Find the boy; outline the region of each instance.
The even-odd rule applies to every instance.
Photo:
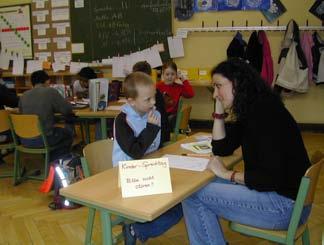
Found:
[[[121,112],[116,118],[114,126],[115,128],[114,132],[115,136],[112,160],[114,166],[118,165],[119,161],[122,161],[142,158],[144,155],[157,150],[160,144],[160,113],[155,110],[155,86],[150,76],[142,72],[134,72],[126,77],[124,83],[124,90],[127,102],[122,108]],[[177,205],[160,216],[151,222],[126,224],[122,227],[126,245],[135,245],[137,238],[143,242],[150,238],[161,235],[180,220],[182,216],[182,209],[181,205]]]
[[[72,131],[65,128],[54,127],[55,121],[55,113],[60,113],[66,117],[71,117],[73,114],[71,105],[62,97],[56,89],[49,87],[49,83],[50,83],[48,74],[42,70],[34,72],[31,76],[31,80],[33,88],[23,94],[20,100],[19,105],[20,112],[23,114],[34,114],[38,115],[48,142],[49,146],[59,145],[60,147],[51,152],[51,161],[69,152],[73,141]],[[21,139],[22,144],[31,147],[43,147],[43,142],[40,136],[34,139]]]
[[[93,69],[89,67],[83,67],[78,74],[78,76],[79,80],[74,81],[73,86],[73,95],[77,97],[78,99],[87,98],[88,96],[88,94],[89,80],[97,78],[97,76]]]
[[[160,146],[162,146],[164,142],[170,141],[170,130],[167,113],[166,114],[164,99],[162,94],[157,88],[156,90],[155,98],[156,102],[156,108],[158,112],[159,110],[161,117],[161,141]],[[151,76],[152,72],[152,70],[150,64],[146,61],[141,61],[134,64],[133,68],[133,72],[134,72],[138,71],[143,72]]]

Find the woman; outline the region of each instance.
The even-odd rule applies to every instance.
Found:
[[[209,163],[209,167],[218,178],[187,199],[182,203],[190,244],[227,244],[219,221],[220,217],[231,221],[266,229],[287,229],[302,176],[310,165],[300,132],[296,123],[281,101],[279,96],[274,93],[251,66],[239,59],[232,59],[221,63],[213,69],[211,73],[214,90],[213,96],[216,101],[216,110],[213,114],[214,120],[212,145],[214,156]],[[238,147],[242,148],[244,163],[244,172],[228,171],[217,156],[224,156],[232,154]],[[234,116],[234,123],[224,124],[224,110],[230,110]],[[310,213],[310,207],[305,207],[300,223],[304,223]]]

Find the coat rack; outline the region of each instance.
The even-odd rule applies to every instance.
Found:
[[[279,21],[277,21],[277,25],[273,26],[263,26],[263,20],[261,20],[260,25],[261,26],[249,26],[247,20],[245,26],[236,26],[234,25],[234,21],[232,21],[232,26],[228,26],[220,27],[218,21],[216,22],[216,26],[212,27],[205,27],[205,24],[203,20],[200,27],[178,28],[177,33],[201,32],[225,32],[246,31],[261,31],[259,30],[268,31],[284,31],[286,30],[286,26],[281,26],[279,25]],[[324,31],[324,26],[309,26],[308,24],[308,20],[306,20],[306,25],[304,26],[299,26],[300,31]]]

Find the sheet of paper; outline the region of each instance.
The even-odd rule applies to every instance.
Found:
[[[0,55],[0,68],[4,70],[8,70],[9,69],[10,59],[11,57],[7,51],[6,53],[4,49],[2,49]]]
[[[124,61],[123,57],[113,57],[112,60],[112,77],[116,78],[120,78],[125,77],[124,70]]]
[[[77,8],[84,8],[84,0],[74,0],[74,7]]]
[[[81,53],[81,54],[84,53],[84,43],[72,43],[71,46],[72,54]]]
[[[56,51],[58,52],[54,52],[54,60],[55,62],[59,62],[63,63],[67,65],[70,63],[71,59],[71,52],[69,51]]]
[[[52,8],[59,7],[68,7],[69,5],[69,4],[68,0],[51,0],[51,4]]]
[[[48,61],[48,59],[51,55],[51,53],[49,52],[35,52],[35,57],[39,59],[38,60],[44,61]]]
[[[35,71],[42,70],[42,64],[43,62],[39,60],[28,60],[27,62],[26,73],[29,74],[33,73]]]
[[[56,29],[56,34],[59,35],[65,35],[67,33],[66,28],[69,27],[70,27],[70,23],[66,22],[63,22],[59,23],[54,23],[53,22],[52,27]]]
[[[102,59],[102,64],[105,65],[112,65],[112,58],[108,58],[106,59]]]
[[[40,9],[45,8],[45,1],[43,0],[39,0],[35,1],[36,5],[36,9]]]
[[[168,154],[166,154],[161,157],[166,158],[168,158],[169,162],[169,166],[172,168],[184,169],[188,170],[197,171],[202,171],[206,170],[209,160],[208,158],[191,157],[176,155]]]
[[[154,159],[137,160],[129,161],[119,161],[119,174],[122,193],[122,198],[130,197],[151,195],[154,194],[171,193],[172,191],[171,181],[168,160],[167,158],[158,158]]]
[[[176,33],[176,37],[179,38],[187,38],[188,31],[186,30],[184,30],[178,29]]]
[[[32,14],[34,16],[36,16],[37,22],[44,22],[46,21],[46,17],[49,13],[49,11],[47,10],[41,10],[37,11],[33,11]]]
[[[46,35],[46,31],[49,27],[49,24],[35,24],[34,26],[33,24],[33,29],[37,30],[38,37],[39,36],[41,36]]]
[[[198,154],[204,154],[211,153],[212,151],[211,142],[209,141],[197,141],[199,142],[194,142],[182,144],[181,145],[182,148],[186,149]]]
[[[67,42],[70,42],[70,37],[55,37],[54,39],[53,37],[53,42],[56,43],[57,47],[57,49],[66,49],[67,47]]]
[[[150,49],[148,53],[147,54],[147,62],[152,66],[150,67],[155,68],[163,65],[160,54],[159,53],[157,49]]]
[[[39,39],[34,39],[34,43],[38,45],[38,49],[41,50],[46,50],[47,48],[47,44],[50,43],[50,38],[41,38]]]
[[[60,62],[56,62],[52,63],[52,68],[54,72],[63,71],[65,71],[65,64]]]
[[[159,43],[154,45],[153,44],[152,49],[155,49],[159,51],[157,52],[164,52],[165,51],[164,44],[163,43]]]
[[[170,56],[171,58],[184,57],[184,50],[183,45],[182,38],[173,37],[169,37],[167,38],[168,42]]]
[[[81,62],[71,62],[70,65],[70,73],[75,74],[76,74],[84,67],[90,66],[89,65],[89,63]]]
[[[22,54],[17,54],[19,55],[14,55],[13,61],[13,65],[12,74],[15,75],[23,75],[24,71],[24,59]]]
[[[69,20],[69,9],[67,8],[61,8],[57,9],[52,9],[52,21],[58,21],[65,20]]]

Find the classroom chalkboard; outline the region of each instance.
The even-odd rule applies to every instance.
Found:
[[[167,42],[167,37],[171,35],[172,31],[171,0],[90,0],[86,0],[83,7],[75,4],[79,1],[74,1],[71,5],[71,21],[72,43],[84,43],[84,53],[80,54],[73,54],[73,61],[91,61],[120,55],[120,56],[148,48],[157,43],[164,43],[166,51],[161,54],[163,60],[168,59]]]

